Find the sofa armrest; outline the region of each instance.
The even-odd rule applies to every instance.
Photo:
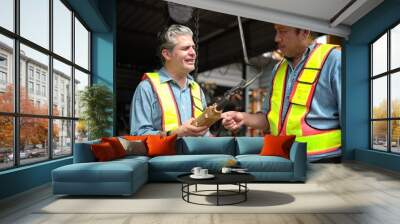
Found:
[[[73,163],[78,163],[95,162],[96,160],[91,150],[91,145],[100,143],[100,140],[95,140],[93,141],[84,142],[80,143],[76,143],[74,144]]]
[[[294,142],[291,148],[290,153],[290,159],[293,163],[294,169],[294,173],[293,177],[295,181],[304,181],[306,180],[307,168],[307,160],[306,143],[296,142]]]

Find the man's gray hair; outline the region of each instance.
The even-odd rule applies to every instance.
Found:
[[[176,36],[183,35],[188,35],[193,36],[193,33],[190,28],[187,27],[182,25],[172,24],[174,25],[169,26],[168,29],[164,30],[164,32],[162,32],[160,36],[160,40],[159,55],[163,64],[165,63],[165,60],[162,54],[162,49],[166,49],[171,52],[175,46],[176,44]]]

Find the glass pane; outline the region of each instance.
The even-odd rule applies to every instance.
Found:
[[[20,10],[21,28],[20,26],[21,35],[27,39],[43,47],[48,49],[49,47],[49,0],[34,0],[36,1],[28,0],[20,0]]]
[[[9,116],[0,116],[0,166],[0,170],[3,169],[7,168],[12,167],[14,163],[13,148],[13,118]]]
[[[13,23],[14,11],[13,0],[1,0],[0,3],[0,26],[7,29],[11,31],[14,31],[14,21]]]
[[[87,141],[88,139],[88,131],[87,126],[84,120],[77,120],[79,121],[75,121],[75,143]]]
[[[393,120],[395,121],[391,121],[391,151],[393,152],[400,153],[400,120]]]
[[[400,24],[391,30],[391,69],[394,69],[400,67]]]
[[[72,117],[72,77],[71,72],[72,74],[71,66],[65,64],[55,59],[53,61],[53,89],[52,94],[53,92],[53,115],[67,117]]]
[[[54,120],[53,123],[53,156],[54,158],[63,156],[68,155],[72,155],[72,121],[68,120]]]
[[[372,58],[373,76],[380,74],[387,71],[387,34],[385,34],[374,43],[373,44],[372,49],[373,47]]]
[[[75,63],[86,69],[89,69],[89,33],[79,20],[75,17]]]
[[[48,65],[49,57],[46,55],[26,46],[21,43],[20,76],[21,85],[20,92],[20,107],[21,113],[30,114],[34,114],[47,115],[48,113],[49,98],[48,89]]]
[[[28,0],[20,0],[20,32],[22,36],[31,41],[47,49],[49,45],[49,0],[34,0],[36,1]]]
[[[89,75],[80,71],[80,70],[75,69],[75,117],[80,117],[81,112],[81,108],[79,107],[80,101],[80,92],[84,90],[86,86],[89,86]]]
[[[14,88],[13,57],[13,40],[2,35],[0,35],[0,93],[0,112],[14,112]]]
[[[71,61],[72,42],[71,44],[72,32],[72,23],[71,25],[72,12],[59,0],[53,0],[53,19],[54,17],[53,24],[53,51]]]
[[[372,129],[373,149],[384,151],[387,151],[387,121],[373,121],[372,124]]]
[[[400,118],[400,92],[398,88],[399,88],[400,84],[400,72],[396,73],[391,75],[391,114],[392,118]]]
[[[43,160],[49,159],[48,148],[48,119],[40,118],[21,117],[20,120],[20,164],[25,164],[37,162]]]
[[[387,77],[385,76],[373,80],[373,94],[372,92],[373,113],[372,118],[386,118],[388,117],[387,112]]]

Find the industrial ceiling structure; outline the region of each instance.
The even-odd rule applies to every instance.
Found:
[[[237,16],[243,17],[243,24],[249,58],[275,49],[273,23],[283,24],[347,38],[351,31],[350,26],[384,0],[304,0],[300,1],[284,0],[172,0],[165,1],[155,0],[119,0],[117,15],[117,61],[121,64],[126,64],[150,69],[159,67],[159,61],[157,57],[158,33],[170,24],[179,22],[188,16],[188,21],[183,23],[191,27],[195,34],[195,39],[198,39],[198,72],[204,71],[235,62],[240,62],[243,58],[237,20]],[[187,12],[181,8],[172,9],[171,2],[192,7],[192,11]]]

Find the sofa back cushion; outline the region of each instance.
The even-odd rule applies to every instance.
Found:
[[[74,163],[78,163],[95,162],[96,160],[92,151],[91,150],[91,145],[100,143],[100,142],[99,138],[98,140],[88,141],[87,142],[75,143],[74,147],[73,160]]]
[[[258,154],[260,153],[264,143],[264,138],[262,137],[236,137],[236,155],[253,154]]]
[[[177,154],[185,154],[189,155],[204,154],[219,154],[234,155],[235,151],[235,143],[233,137],[183,137],[178,144],[177,150]]]

